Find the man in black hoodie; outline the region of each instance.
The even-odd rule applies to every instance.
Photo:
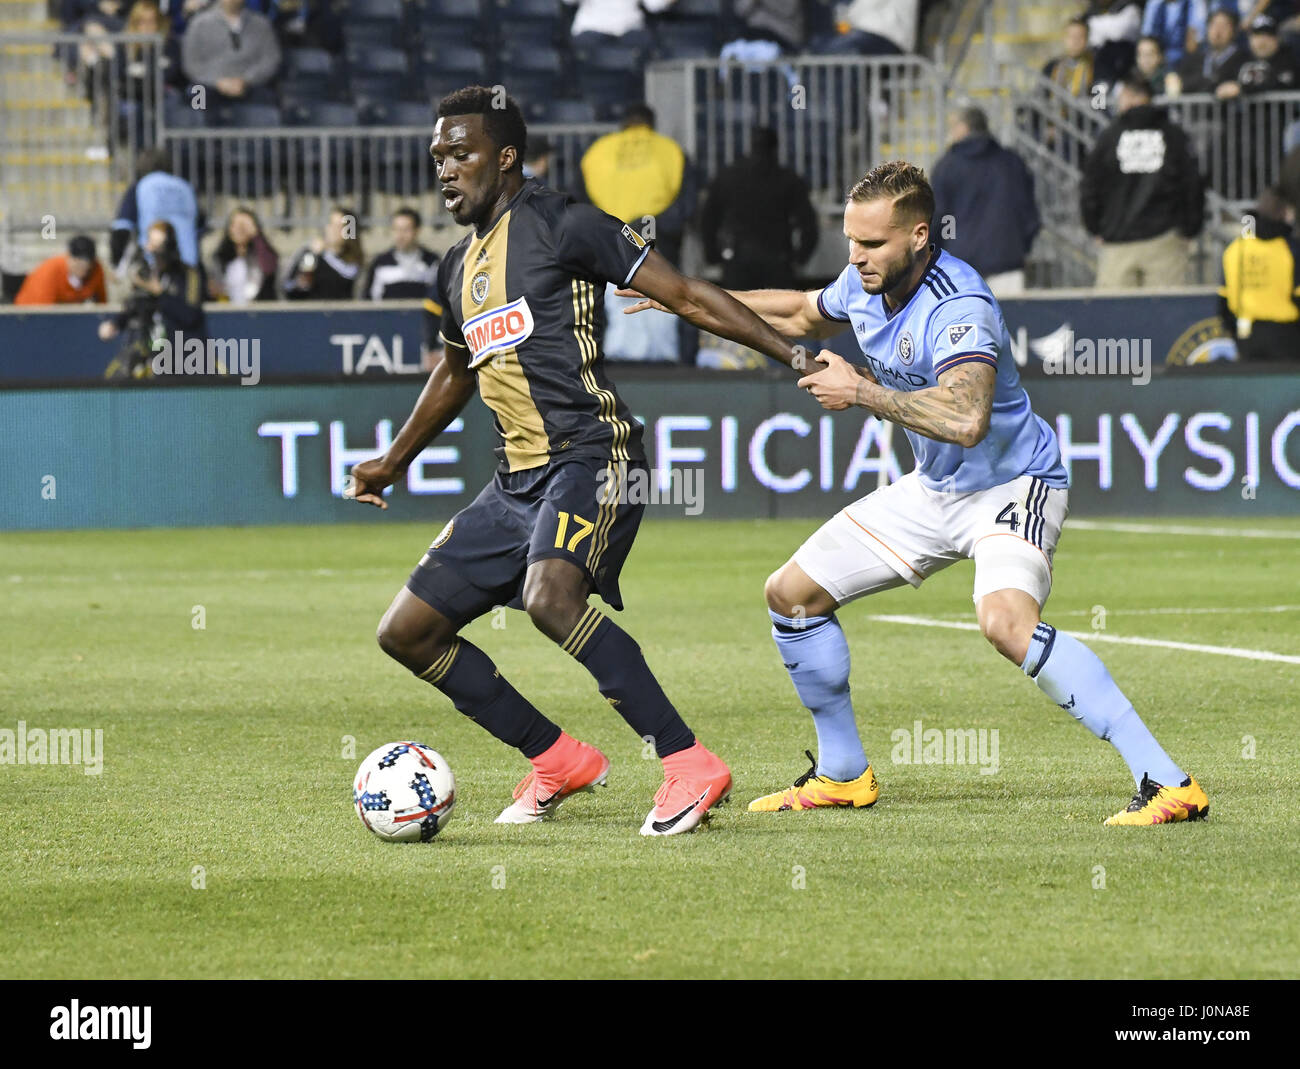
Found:
[[[935,165],[930,179],[937,203],[931,229],[944,249],[975,267],[998,298],[1022,292],[1025,284],[1024,264],[1041,224],[1035,198],[1032,176],[1019,156],[1000,145],[990,133],[986,114],[976,106],[958,110],[949,127],[951,146]]]
[[[1088,232],[1101,242],[1096,281],[1097,288],[1132,289],[1185,284],[1189,240],[1199,235],[1204,223],[1204,185],[1186,134],[1164,111],[1151,105],[1152,87],[1140,76],[1130,75],[1122,81],[1117,103],[1118,117],[1098,138],[1084,165],[1080,195],[1082,220]]]

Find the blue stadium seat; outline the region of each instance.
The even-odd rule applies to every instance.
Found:
[[[399,23],[380,22],[376,23],[344,24],[342,34],[345,49],[352,49],[368,47],[394,47],[401,43],[402,37]]]
[[[380,22],[384,21],[398,23],[402,21],[404,14],[403,0],[348,0],[346,7],[346,20],[351,23],[366,22]]]
[[[397,126],[425,126],[431,129],[435,121],[435,109],[433,104],[427,102],[397,101],[389,106],[390,125]]]
[[[405,80],[398,75],[390,74],[356,74],[349,79],[350,101],[356,107],[362,122],[372,126],[378,122],[373,117],[376,107],[401,99],[405,88]]]
[[[644,94],[643,76],[641,70],[607,70],[581,65],[577,69],[577,82],[583,96],[603,104],[624,103],[639,100]]]
[[[481,83],[490,84],[492,79],[491,66],[488,57],[483,50],[457,43],[438,43],[425,46],[415,57],[420,73],[436,73],[460,76],[466,84]]]
[[[463,76],[454,74],[447,74],[435,71],[423,75],[422,79],[423,97],[435,104],[440,98],[473,83]]]
[[[560,91],[562,87],[559,75],[547,72],[527,71],[514,71],[504,81],[507,90],[520,104],[525,110],[543,101],[550,100],[562,95]]]
[[[729,13],[725,9],[723,0],[678,0],[667,10],[671,17],[678,19],[694,18],[720,20]]]
[[[319,127],[334,128],[353,127],[358,125],[358,115],[355,107],[350,104],[318,100],[303,102],[292,110],[282,113],[287,125],[301,127]]]
[[[285,75],[315,75],[332,76],[335,68],[334,56],[322,48],[301,47],[289,49],[285,54]]]
[[[565,59],[561,52],[556,48],[540,44],[524,45],[503,46],[500,57],[500,68],[502,72],[511,76],[518,72],[533,73],[546,73],[558,76],[565,68]]]
[[[406,77],[409,72],[409,61],[406,53],[400,49],[389,47],[349,47],[345,52],[346,63],[351,75],[369,75],[388,74]]]
[[[444,42],[463,44],[487,44],[492,38],[492,24],[484,18],[485,4],[480,0],[411,0],[413,21],[420,39],[427,45]]]
[[[495,0],[497,24],[506,21],[533,21],[560,22],[564,16],[562,0]]]
[[[644,65],[645,56],[641,49],[633,46],[619,45],[607,45],[602,47],[581,50],[576,57],[580,66],[601,70],[628,72],[640,74]]]
[[[213,110],[217,125],[224,127],[251,128],[275,128],[280,126],[280,110],[278,106],[249,103],[222,101]]]
[[[531,100],[525,114],[529,122],[540,123],[576,124],[597,122],[598,114],[596,104],[588,99],[543,99]]]
[[[720,49],[714,25],[708,22],[685,21],[687,22],[659,23],[655,28],[658,57],[665,59],[694,59],[717,58]]]

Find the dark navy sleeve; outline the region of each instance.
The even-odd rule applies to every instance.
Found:
[[[653,239],[646,239],[632,227],[590,205],[573,203],[568,205],[559,222],[557,246],[557,256],[562,267],[582,276],[623,286],[627,286],[654,244]]]

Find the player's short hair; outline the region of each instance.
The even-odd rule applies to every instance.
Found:
[[[514,98],[496,88],[481,86],[468,86],[440,98],[436,114],[440,117],[476,114],[482,116],[483,129],[498,151],[509,145],[516,149],[516,168],[521,167],[527,151],[527,130],[522,111]]]
[[[420,214],[415,208],[404,205],[393,212],[393,219],[400,217],[406,217],[410,219],[414,229],[419,230],[422,224],[422,219]]]
[[[847,201],[864,203],[882,199],[891,199],[893,208],[893,220],[914,223],[923,221],[929,223],[935,211],[935,196],[924,171],[919,167],[904,161],[891,161],[878,165],[848,190]]]
[[[84,235],[76,235],[68,242],[68,255],[73,258],[95,261],[97,256],[95,243],[91,237]]]

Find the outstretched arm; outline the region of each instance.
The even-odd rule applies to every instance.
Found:
[[[888,389],[862,376],[855,367],[833,352],[824,349],[816,359],[826,367],[800,379],[797,385],[808,389],[826,409],[835,410],[856,406],[929,438],[970,448],[978,444],[988,434],[997,372],[991,365],[973,361],[961,364],[939,376],[937,385],[911,392]]]
[[[467,359],[468,351],[449,342],[444,347],[411,414],[383,456],[357,464],[351,469],[352,483],[344,490],[344,496],[385,509],[387,505],[381,492],[403,475],[416,456],[459,415],[475,391],[475,375],[468,368]]]
[[[708,282],[680,274],[659,252],[651,250],[629,282],[635,294],[642,294],[654,303],[634,306],[635,310],[655,306],[684,318],[695,326],[763,353],[779,363],[803,370],[803,349],[796,346],[733,295]]]
[[[793,338],[807,337],[816,338],[830,337],[848,328],[846,322],[824,319],[817,306],[819,291],[774,290],[726,291],[722,292],[752,311],[782,336]],[[652,308],[673,312],[662,301],[646,299],[623,310],[626,315]],[[650,296],[641,284],[641,271],[635,278],[636,288],[619,289],[618,295],[626,297]]]

